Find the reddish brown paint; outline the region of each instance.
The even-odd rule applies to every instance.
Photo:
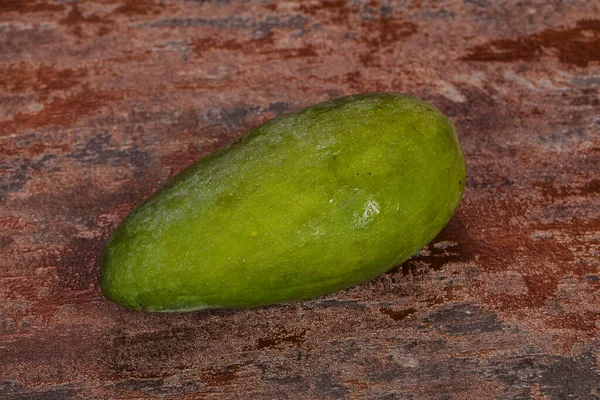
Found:
[[[223,50],[251,55],[267,55],[275,59],[280,58],[309,57],[314,57],[318,56],[317,49],[311,44],[298,48],[291,48],[273,49],[274,41],[273,32],[264,37],[248,40],[249,41],[240,42],[235,39],[224,40],[219,35],[194,41],[194,51],[198,57],[203,57],[206,51],[216,51]]]
[[[386,315],[390,318],[395,321],[400,321],[404,319],[417,312],[417,310],[413,308],[409,308],[404,310],[397,311],[387,308],[382,308],[381,307],[380,312]]]
[[[278,333],[269,337],[263,338],[259,338],[256,348],[259,349],[278,347],[286,344],[290,344],[294,345],[298,347],[305,341],[306,329],[301,332],[297,333],[288,332],[285,328],[280,328]]]
[[[20,112],[15,115],[13,120],[0,122],[0,135],[10,135],[17,131],[39,128],[49,126],[64,128],[74,125],[80,117],[95,113],[99,109],[103,108],[109,104],[122,98],[123,94],[119,92],[93,92],[86,87],[81,92],[66,98],[58,98],[53,100],[42,108],[39,112]]]
[[[5,13],[17,13],[21,14],[34,13],[62,11],[64,6],[53,1],[35,0],[4,0],[0,5],[0,14]]]
[[[469,61],[482,61],[487,62],[494,61],[503,62],[526,61],[531,62],[540,60],[548,50],[554,50],[559,60],[564,63],[586,68],[590,63],[600,61],[600,20],[594,19],[584,19],[577,22],[575,28],[555,29],[546,29],[537,34],[521,37],[513,40],[507,39],[493,40],[486,44],[473,47],[463,59]]]
[[[129,16],[141,15],[154,14],[160,14],[165,8],[165,3],[158,3],[152,0],[124,0],[114,11],[115,14],[123,14]],[[115,2],[118,4],[120,2]]]
[[[547,1],[530,15],[507,3],[432,1],[406,2],[360,1],[271,2],[133,1],[110,0],[77,2],[39,1],[1,2],[0,59],[0,346],[0,398],[231,398],[376,398],[440,398],[447,396],[460,399],[590,396],[598,381],[597,357],[600,292],[598,181],[600,154],[598,115],[598,10],[593,1],[566,7],[561,1]],[[453,219],[422,253],[374,281],[313,301],[248,310],[218,310],[182,315],[146,314],[124,310],[104,300],[95,279],[102,245],[122,218],[170,176],[270,117],[340,95],[376,90],[404,91],[434,103],[455,121],[469,170],[465,196]]]

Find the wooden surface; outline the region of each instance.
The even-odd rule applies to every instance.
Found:
[[[597,399],[600,395],[600,100],[600,10],[598,2],[579,0],[306,1],[164,0],[43,1],[0,0],[0,399],[79,399],[198,398],[217,399]],[[177,315],[149,314],[125,310],[103,299],[98,286],[98,257],[111,231],[134,206],[182,168],[269,118],[320,101],[363,91],[397,91],[415,95],[435,104],[456,122],[469,169],[466,193],[454,218],[436,240],[416,257],[372,282],[314,301],[241,311],[211,311]]]

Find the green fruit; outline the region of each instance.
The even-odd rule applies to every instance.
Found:
[[[101,287],[107,298],[123,306],[153,311],[188,311],[209,308],[241,308],[313,298],[352,286],[377,276],[403,262],[434,238],[450,219],[461,198],[465,183],[465,165],[453,124],[434,107],[411,97],[388,93],[372,93],[346,97],[312,106],[271,120],[188,168],[136,208],[118,227],[105,249],[101,272]]]

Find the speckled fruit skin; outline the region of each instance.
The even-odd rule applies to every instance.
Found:
[[[389,93],[370,93],[345,97],[313,106],[271,120],[188,168],[136,208],[119,226],[105,248],[101,271],[101,287],[107,298],[126,307],[154,311],[190,311],[208,308],[243,308],[313,298],[352,286],[377,276],[403,262],[434,238],[450,219],[461,198],[465,183],[465,164],[452,122],[431,105],[405,95]]]

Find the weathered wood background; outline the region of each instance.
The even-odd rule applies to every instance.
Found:
[[[135,399],[140,398],[341,399],[595,399],[600,397],[600,3],[586,0],[535,0],[513,1],[471,0],[328,1],[158,0],[49,1],[0,0],[0,399]],[[183,168],[268,118],[323,100],[362,91],[394,91],[410,93],[430,101],[454,119],[468,163],[468,187],[456,215],[439,237],[416,257],[372,282],[314,301],[248,310],[162,315],[128,311],[104,300],[98,288],[98,259],[105,241],[118,222],[142,199]]]

